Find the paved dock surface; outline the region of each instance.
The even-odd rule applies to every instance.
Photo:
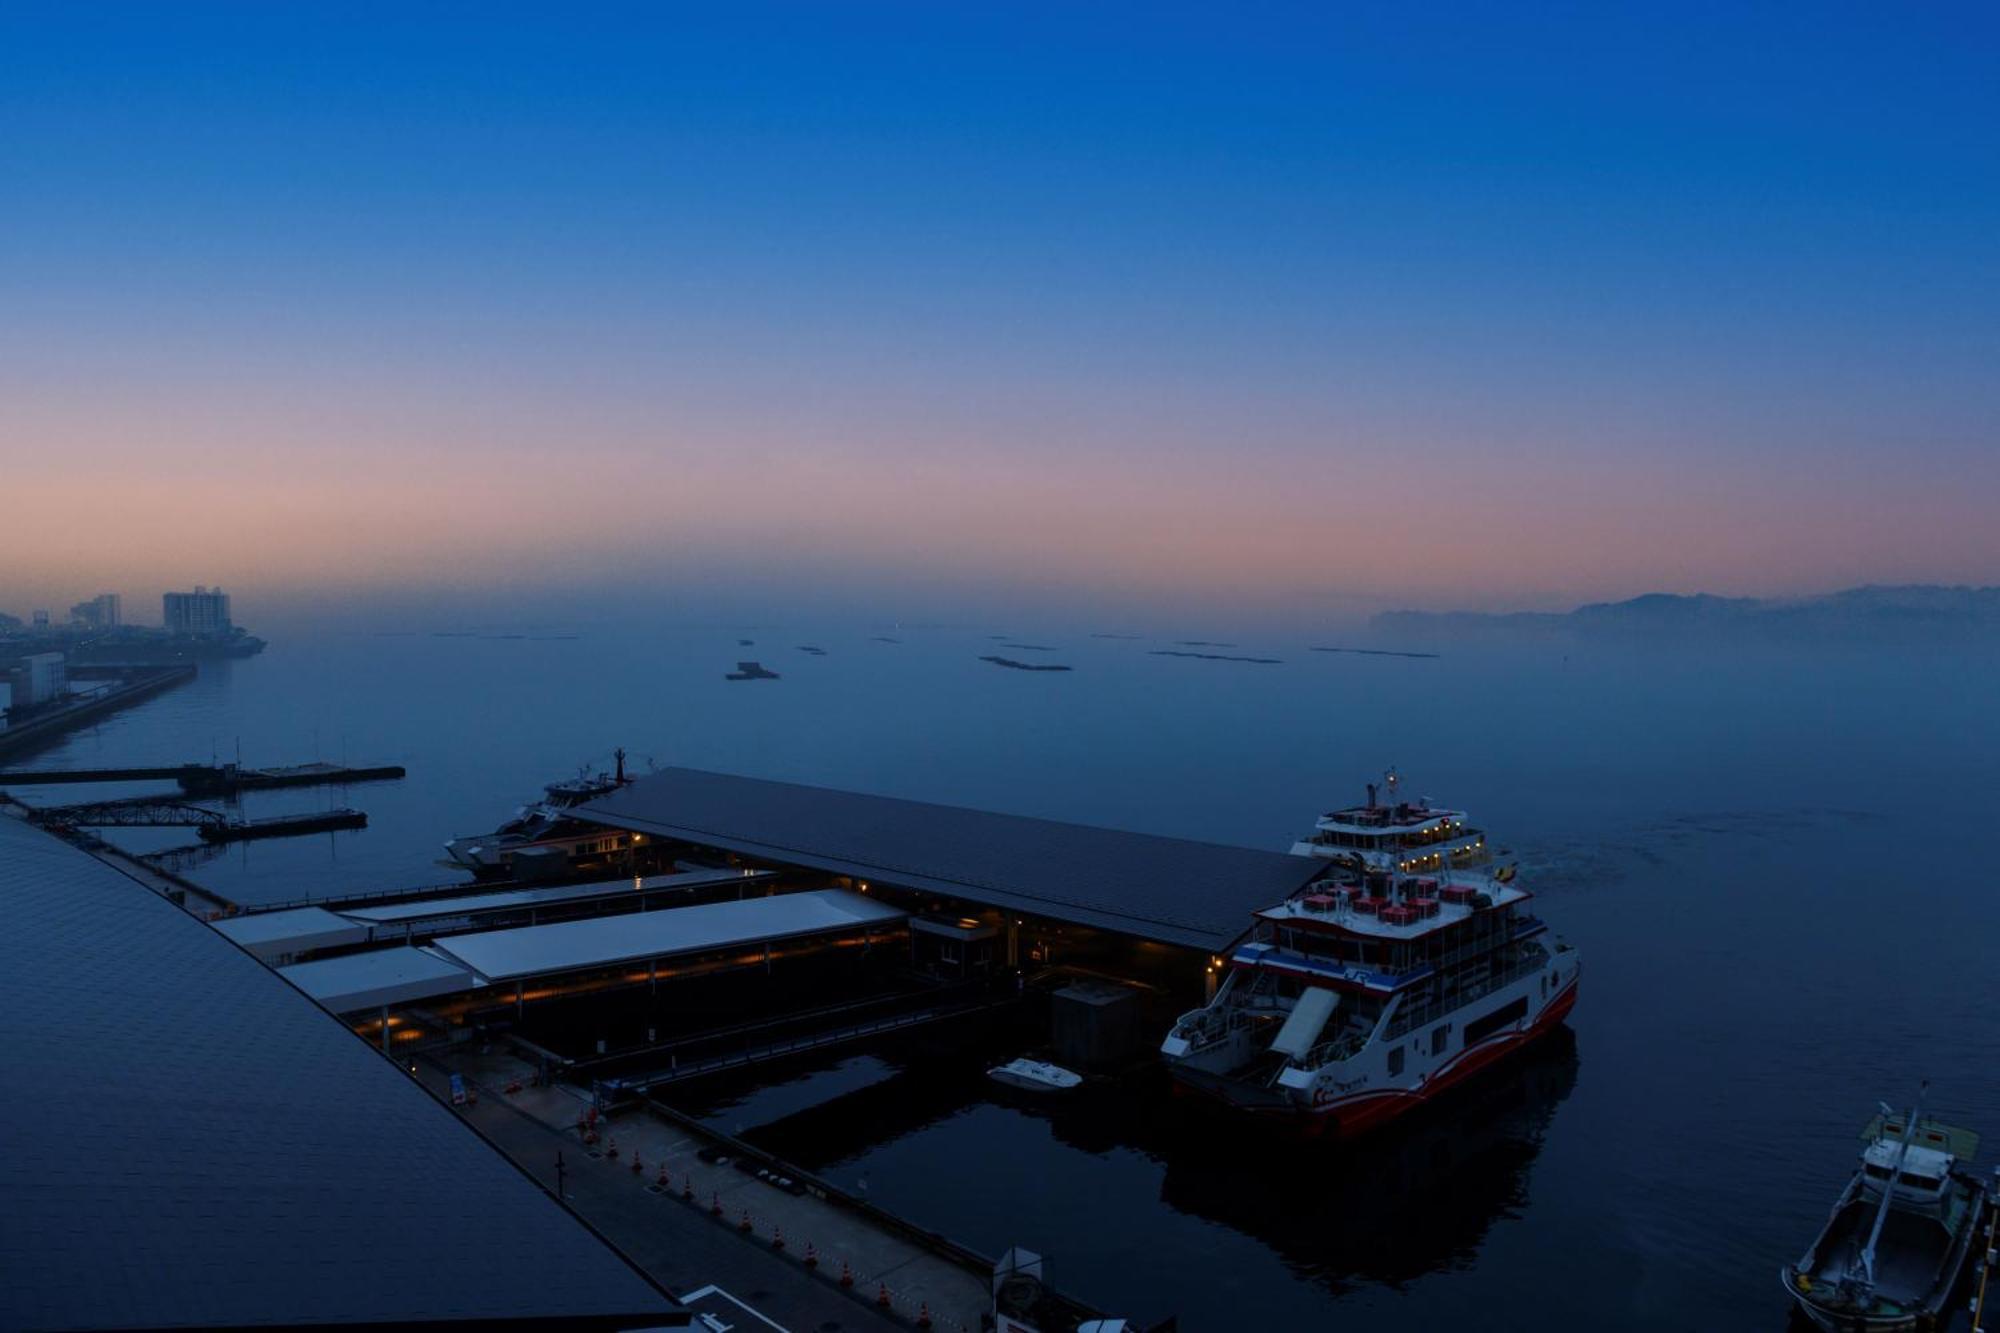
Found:
[[[701,1161],[696,1152],[707,1143],[645,1112],[629,1112],[599,1124],[600,1143],[587,1148],[574,1126],[588,1105],[574,1089],[526,1086],[532,1068],[514,1055],[453,1052],[448,1061],[480,1092],[477,1105],[458,1108],[470,1124],[549,1188],[554,1189],[556,1153],[563,1153],[568,1204],[659,1282],[680,1294],[713,1286],[793,1333],[909,1329],[923,1312],[940,1333],[976,1333],[990,1301],[987,1277],[835,1203],[782,1191],[732,1167]],[[448,1101],[447,1070],[419,1060],[419,1078]],[[819,1259],[816,1274],[801,1262],[809,1243]],[[845,1266],[854,1283],[847,1291],[835,1285]],[[885,1287],[891,1304],[886,1314],[875,1305]],[[666,1191],[656,1188],[662,1166],[669,1177]],[[518,1079],[525,1086],[512,1095],[503,1090]],[[636,1176],[630,1168],[635,1151],[643,1168]],[[780,1231],[786,1244],[781,1252],[773,1244]]]

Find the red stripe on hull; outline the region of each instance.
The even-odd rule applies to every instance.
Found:
[[[1336,1104],[1311,1115],[1323,1123],[1311,1133],[1347,1139],[1376,1128],[1436,1097],[1561,1024],[1574,1007],[1578,983],[1574,980],[1568,988],[1556,997],[1525,1031],[1498,1036],[1468,1052],[1419,1089],[1378,1094],[1359,1099],[1354,1103]]]
[[[1269,1122],[1282,1122],[1302,1137],[1350,1139],[1379,1127],[1446,1091],[1560,1025],[1574,1008],[1580,979],[1572,979],[1571,984],[1545,1007],[1528,1029],[1495,1037],[1459,1057],[1442,1073],[1417,1089],[1370,1093],[1314,1111],[1300,1109],[1280,1112],[1236,1107]],[[1227,1103],[1226,1097],[1176,1080],[1175,1090],[1204,1093]]]

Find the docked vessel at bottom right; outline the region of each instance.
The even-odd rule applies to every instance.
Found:
[[[1921,1105],[1902,1115],[1885,1110],[1864,1129],[1860,1166],[1835,1204],[1821,1233],[1800,1260],[1781,1271],[1781,1281],[1802,1312],[1815,1324],[1834,1333],[1896,1333],[1940,1327],[1964,1278],[1970,1254],[1990,1240],[1994,1195],[1969,1167],[1980,1142],[1973,1132],[1922,1117]]]
[[[1484,835],[1469,826],[1464,812],[1401,798],[1391,773],[1386,801],[1370,785],[1367,802],[1322,816],[1315,836],[1294,846],[1294,854],[1327,860],[1328,870],[1286,901],[1263,910],[1221,969],[1217,989],[1205,1007],[1181,1016],[1161,1046],[1162,1055],[1179,1084],[1309,1136],[1350,1137],[1398,1117],[1562,1023],[1576,1000],[1580,963],[1576,950],[1552,938],[1545,922],[1528,910],[1532,895],[1507,870],[1492,868]]]

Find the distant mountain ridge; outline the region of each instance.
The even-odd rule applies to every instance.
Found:
[[[1432,635],[1463,632],[1511,632],[1625,637],[1751,634],[1791,637],[1902,638],[2000,636],[2000,586],[1868,585],[1823,595],[1778,599],[1651,593],[1616,602],[1586,604],[1566,613],[1506,613],[1393,611],[1374,616],[1371,627],[1386,635]]]

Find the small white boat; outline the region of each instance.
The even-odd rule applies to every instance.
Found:
[[[1032,1091],[1068,1091],[1080,1085],[1082,1079],[1079,1074],[1050,1063],[1018,1058],[988,1071],[989,1078],[1007,1085]]]

